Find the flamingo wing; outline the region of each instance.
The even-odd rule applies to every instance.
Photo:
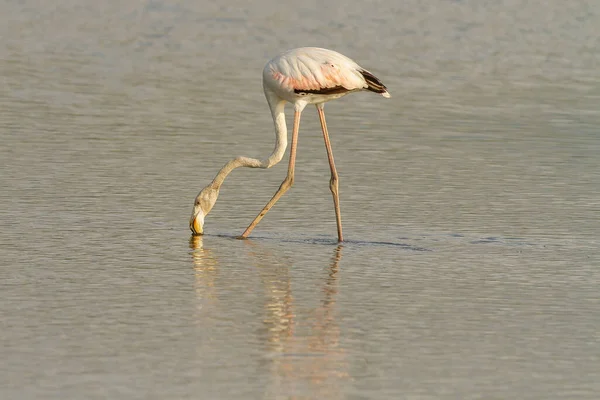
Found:
[[[387,95],[387,90],[381,81],[347,57],[334,51],[318,48],[300,48],[285,52],[276,57],[267,64],[264,71],[265,81],[271,83],[274,89],[292,94],[301,95],[312,94],[337,97],[356,90],[369,90],[383,95]]]

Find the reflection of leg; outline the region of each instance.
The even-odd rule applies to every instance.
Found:
[[[333,296],[337,293],[337,276],[339,269],[339,264],[341,260],[342,256],[342,251],[343,245],[339,244],[336,248],[333,255],[330,266],[328,276],[324,290],[326,297],[324,300],[323,304],[327,305],[330,303],[334,302]]]
[[[331,172],[330,189],[332,193],[335,210],[337,227],[338,237],[339,242],[343,241],[341,218],[341,214],[339,202],[338,177],[335,165],[330,141],[326,124],[324,112],[323,108],[323,104],[317,104],[317,110],[319,115],[328,158]]]
[[[342,255],[342,251],[343,245],[339,244],[336,247],[333,258],[331,268],[332,274],[338,273],[337,272],[339,268],[339,262],[341,261]]]
[[[296,110],[294,117],[294,124],[291,143],[289,164],[287,176],[271,199],[245,230],[241,236],[243,238],[247,238],[255,227],[278,200],[293,184],[294,180],[294,174],[296,154],[300,116],[301,112]]]

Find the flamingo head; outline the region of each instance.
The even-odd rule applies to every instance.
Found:
[[[193,210],[189,224],[191,231],[196,235],[201,235],[205,232],[203,230],[204,220],[206,216],[211,210],[215,203],[218,197],[219,189],[215,189],[210,185],[201,190],[201,191],[197,196],[195,200]]]

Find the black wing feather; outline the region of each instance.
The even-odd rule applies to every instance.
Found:
[[[367,90],[377,93],[383,93],[387,92],[387,89],[385,85],[376,77],[368,71],[364,70],[360,71],[366,81],[368,86]]]
[[[294,89],[294,93],[299,94],[316,94],[327,95],[345,93],[350,91],[342,86],[335,86],[335,87],[315,89],[314,90],[300,89]]]

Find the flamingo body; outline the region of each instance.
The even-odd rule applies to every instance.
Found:
[[[228,174],[238,167],[269,168],[281,161],[287,146],[287,130],[284,109],[287,102],[294,105],[294,123],[291,142],[290,157],[287,176],[275,194],[244,232],[241,238],[246,238],[269,210],[277,201],[293,184],[300,116],[307,104],[315,104],[319,116],[331,172],[330,187],[333,197],[339,242],[343,241],[338,188],[338,175],[336,170],[324,113],[324,103],[344,96],[354,91],[368,90],[389,98],[390,96],[384,84],[372,74],[347,57],[335,51],[312,47],[305,47],[286,51],[272,59],[267,63],[263,71],[263,88],[274,121],[276,137],[275,148],[269,157],[263,160],[245,157],[236,157],[223,166],[211,183],[204,188],[196,197],[189,225],[194,234],[203,234],[204,217],[210,212],[217,199],[221,185]]]
[[[292,103],[300,101],[310,104],[316,104],[339,98],[354,91],[363,90],[370,90],[381,94],[385,97],[390,97],[384,85],[368,71],[364,69],[351,59],[335,51],[313,47],[307,47],[285,51],[268,62],[263,71],[263,83],[266,90],[270,90],[282,99]]]

